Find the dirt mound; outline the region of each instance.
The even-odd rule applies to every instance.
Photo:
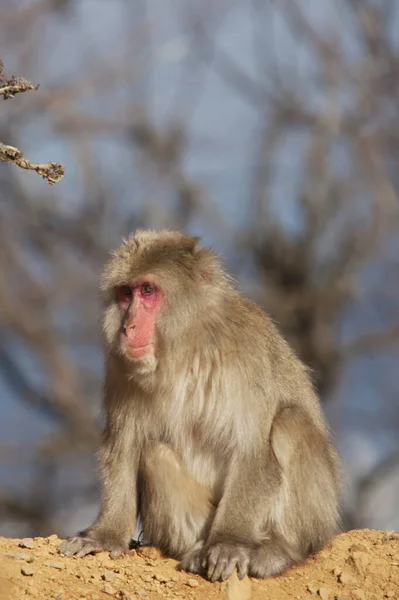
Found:
[[[221,598],[228,600],[287,600],[291,599],[354,600],[378,600],[386,598],[399,600],[399,533],[368,530],[357,530],[337,536],[329,546],[303,564],[292,569],[281,576],[264,580],[246,579],[240,583],[234,575],[228,582],[212,584],[199,577],[176,570],[176,561],[165,559],[153,548],[142,548],[116,560],[111,560],[106,552],[81,559],[67,558],[57,553],[57,547],[60,541],[56,536],[21,540],[0,538],[1,567],[0,572],[0,600],[18,600],[22,598],[39,600],[109,600],[113,597],[122,600],[187,598],[193,600],[215,600]]]

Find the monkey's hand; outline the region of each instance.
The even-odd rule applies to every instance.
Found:
[[[87,555],[104,551],[109,551],[111,558],[116,558],[120,556],[128,550],[128,545],[119,540],[116,540],[114,537],[103,534],[96,536],[93,531],[92,536],[86,535],[84,531],[81,535],[70,537],[66,541],[62,542],[57,551],[67,556],[71,556],[75,555],[79,558],[83,557]]]
[[[218,542],[209,544],[202,548],[196,547],[186,555],[180,563],[179,568],[191,572],[205,575],[211,581],[226,580],[236,568],[239,579],[243,579],[248,573],[250,558],[250,548],[241,543],[235,542]]]

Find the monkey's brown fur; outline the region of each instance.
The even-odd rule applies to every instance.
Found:
[[[59,550],[68,555],[110,550],[115,557],[127,549],[140,511],[145,540],[161,549],[167,555],[180,559],[183,570],[202,573],[213,581],[227,578],[236,567],[240,576],[265,577],[279,573],[321,547],[337,531],[339,471],[337,454],[329,439],[328,430],[307,371],[261,309],[237,291],[212,251],[200,247],[198,239],[169,231],[139,231],[114,252],[103,273],[101,287],[105,301],[104,329],[106,346],[105,405],[107,420],[100,457],[104,493],[101,512],[92,527],[62,544]],[[129,358],[119,342],[126,315],[116,300],[115,290],[149,276],[155,278],[163,292],[163,303],[157,315],[154,350],[139,359]]]

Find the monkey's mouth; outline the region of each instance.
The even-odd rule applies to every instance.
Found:
[[[153,343],[148,344],[140,346],[137,345],[128,338],[125,333],[122,333],[121,337],[122,344],[125,351],[130,357],[135,358],[140,358],[146,355],[153,353],[154,347]]]
[[[153,349],[153,344],[148,344],[150,345],[135,347],[129,347],[128,350],[129,355],[134,358],[139,358],[151,353],[152,353]]]

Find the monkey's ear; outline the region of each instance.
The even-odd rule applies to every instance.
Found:
[[[198,252],[202,250],[202,246],[201,239],[199,236],[194,236],[193,239],[194,243],[193,248],[193,254],[197,254]]]
[[[199,253],[202,249],[201,238],[198,236],[185,236],[177,241],[177,246],[182,250],[190,254],[195,255]]]
[[[225,279],[225,274],[222,268],[219,260],[216,254],[209,248],[203,248],[198,237],[197,241],[193,250],[193,254],[196,258],[196,274],[204,283],[213,285],[215,282],[219,282]]]

